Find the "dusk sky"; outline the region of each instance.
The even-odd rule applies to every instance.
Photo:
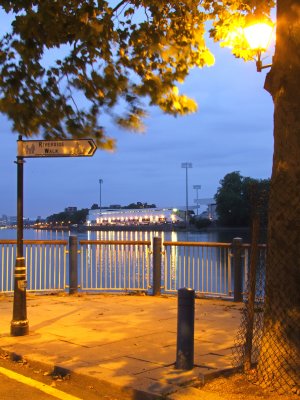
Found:
[[[154,203],[159,207],[185,207],[185,169],[181,168],[182,162],[191,162],[194,168],[189,169],[189,205],[195,205],[196,193],[192,185],[201,185],[198,198],[211,198],[215,195],[221,179],[228,173],[239,170],[241,175],[261,179],[269,178],[271,174],[273,147],[273,103],[270,95],[263,88],[267,70],[257,74],[254,62],[246,62],[234,58],[228,49],[223,49],[215,44],[210,44],[216,59],[213,67],[201,69],[193,69],[183,88],[183,92],[197,101],[199,110],[194,114],[176,118],[162,114],[157,108],[149,108],[149,116],[145,121],[147,131],[143,134],[124,131],[110,123],[109,119],[103,122],[107,129],[108,135],[117,139],[117,147],[114,153],[97,150],[93,157],[67,158],[27,158],[24,168],[24,216],[34,219],[38,216],[44,217],[62,211],[67,207],[90,208],[93,203],[99,203],[99,179],[103,179],[102,190],[102,206],[117,204],[125,205],[137,201]],[[0,156],[0,176],[1,182],[0,215],[5,214],[11,216],[16,215],[16,195],[17,178],[15,161],[18,134],[12,133],[9,121],[0,114],[1,137]]]

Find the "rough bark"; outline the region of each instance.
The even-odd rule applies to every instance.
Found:
[[[276,48],[272,67],[266,78],[265,88],[272,96],[274,103],[274,152],[269,207],[268,246],[265,322],[261,351],[258,369],[260,380],[282,392],[293,391],[299,391],[300,370],[299,361],[300,334],[299,330],[300,322],[300,226],[300,4],[299,0],[277,0],[277,29]]]

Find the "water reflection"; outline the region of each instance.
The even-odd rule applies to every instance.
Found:
[[[78,237],[78,240],[132,240],[136,241],[141,240],[151,240],[155,237],[160,237],[164,240],[169,241],[205,242],[223,242],[230,243],[234,237],[241,237],[245,243],[249,243],[250,239],[250,235],[249,230],[237,229],[223,229],[211,231],[187,232],[172,232],[150,231],[91,231],[81,232],[65,230],[44,230],[24,229],[24,239],[39,240],[68,240],[69,235],[74,235]],[[0,229],[0,239],[16,239],[17,233],[16,229]]]

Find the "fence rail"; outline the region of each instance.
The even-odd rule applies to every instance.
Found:
[[[227,243],[211,243],[203,242],[199,243],[189,242],[164,242],[164,290],[167,292],[175,292],[180,288],[185,287],[192,288],[196,291],[206,295],[231,296],[232,292],[232,271],[230,257],[231,244]]]
[[[24,240],[24,256],[26,261],[27,271],[27,290],[36,292],[41,291],[56,291],[65,290],[66,286],[67,278],[66,258],[68,241],[64,240]],[[16,255],[16,250],[17,240],[0,240],[0,263],[1,271],[0,292],[13,292],[14,270]]]
[[[80,240],[80,286],[82,290],[104,290],[109,291],[132,290],[148,290],[150,286],[150,252],[151,241],[96,241]]]
[[[65,290],[69,287],[69,293],[74,293],[79,289],[85,291],[146,291],[155,294],[176,292],[180,287],[189,287],[204,295],[226,297],[239,301],[243,300],[243,291],[246,286],[248,265],[250,261],[250,245],[244,244],[239,240],[231,243],[193,242],[164,242],[159,238],[154,238],[154,242],[149,241],[117,240],[85,240],[77,241],[77,237],[71,236],[69,242],[65,240],[24,240],[24,253],[27,269],[27,291],[52,291]],[[16,240],[0,240],[0,265],[1,271],[0,292],[13,292],[13,277],[16,255]],[[266,245],[259,245],[259,262],[265,261]]]

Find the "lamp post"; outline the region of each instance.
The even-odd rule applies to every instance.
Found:
[[[257,58],[256,62],[257,72],[261,72],[263,69],[268,68],[272,66],[272,64],[262,65],[261,54],[266,51],[270,43],[272,35],[273,30],[273,26],[269,23],[263,22],[258,22],[247,26],[243,29],[245,38],[248,43],[249,47],[256,52]]]
[[[194,185],[193,188],[194,189],[196,190],[196,196],[197,212],[197,217],[198,215],[198,204],[199,200],[198,193],[201,188],[201,185]]]
[[[191,168],[192,168],[192,163],[188,162],[186,162],[181,164],[181,167],[186,169],[186,209],[185,218],[186,228],[188,224],[188,169]]]
[[[102,196],[101,187],[103,183],[103,179],[99,179],[100,191],[99,206],[99,213],[101,217],[101,208]]]

